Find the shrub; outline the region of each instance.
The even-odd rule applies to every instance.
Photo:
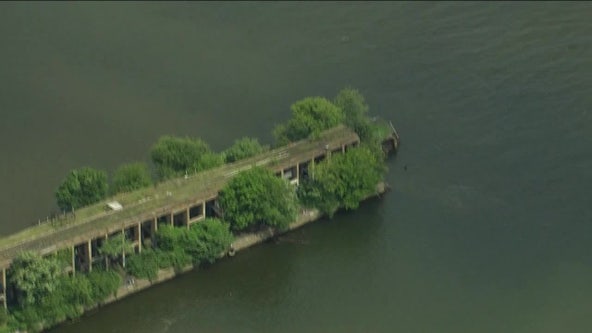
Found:
[[[158,258],[158,253],[151,249],[144,249],[141,253],[129,257],[127,260],[126,270],[132,275],[138,278],[149,279],[147,280],[154,281],[158,274],[159,265]]]

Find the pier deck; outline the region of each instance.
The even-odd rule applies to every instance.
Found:
[[[6,268],[17,255],[25,250],[46,254],[93,239],[144,221],[153,219],[157,216],[168,213],[195,203],[213,199],[228,181],[239,172],[255,166],[267,167],[275,172],[325,155],[329,151],[359,142],[358,136],[345,126],[340,126],[324,132],[318,139],[307,139],[263,153],[257,156],[192,175],[160,183],[152,187],[114,196],[94,205],[76,211],[75,215],[60,221],[43,223],[20,232],[0,239],[0,268]],[[122,204],[124,209],[117,211],[107,211],[105,203],[115,200]]]

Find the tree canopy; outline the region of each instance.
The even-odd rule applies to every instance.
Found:
[[[181,251],[191,258],[194,263],[212,263],[229,247],[233,238],[229,229],[229,225],[218,219],[208,218],[204,220],[194,224],[188,229],[182,228],[178,228],[168,225],[159,228],[157,234],[157,244],[158,250],[170,253],[176,251]]]
[[[369,108],[363,96],[358,90],[351,88],[346,88],[341,90],[335,98],[334,104],[342,110],[344,114],[344,123],[356,132],[360,137],[361,141],[366,141],[370,139],[372,135],[372,131],[370,121],[367,117],[367,115]]]
[[[16,257],[13,261],[8,279],[17,288],[17,297],[18,301],[21,306],[32,305],[42,300],[47,295],[55,291],[57,286],[57,278],[62,272],[62,268],[58,260],[51,258],[44,258],[32,252],[25,252]]]
[[[107,239],[103,243],[99,249],[100,254],[109,256],[113,258],[119,257],[123,254],[130,254],[134,252],[134,247],[131,241],[126,239],[123,233],[120,233],[115,236]]]
[[[119,167],[115,172],[113,176],[111,190],[114,193],[129,192],[138,189],[150,186],[152,183],[150,172],[146,164],[138,162],[136,163],[125,164]]]
[[[261,145],[257,139],[246,137],[240,139],[235,141],[233,145],[224,151],[223,154],[225,158],[225,163],[230,163],[253,156],[262,153],[267,149]]]
[[[279,145],[284,145],[288,143],[304,139],[310,137],[316,137],[324,130],[334,127],[343,122],[344,115],[340,108],[335,105],[325,98],[321,97],[308,97],[294,103],[291,107],[292,117],[287,123],[276,126],[273,133],[276,140]]]
[[[191,173],[200,171],[215,167],[223,164],[223,157],[211,151],[207,143],[200,139],[185,137],[162,136],[152,148],[150,154],[158,175],[161,179],[165,179],[182,175],[186,173]]]
[[[108,188],[106,172],[87,167],[72,170],[64,181],[58,188],[55,193],[58,206],[63,210],[72,210],[98,202],[106,197]]]
[[[229,222],[233,230],[242,230],[249,227],[263,224],[280,228],[285,228],[295,219],[297,211],[297,202],[294,188],[286,180],[276,177],[271,171],[257,167],[240,173],[229,181],[219,194],[220,205],[223,211],[225,220]]]
[[[303,183],[299,191],[299,196],[304,206],[315,207],[332,217],[340,206],[349,209],[356,209],[363,198],[375,191],[377,185],[386,170],[381,154],[365,147],[351,148],[344,154],[338,154],[327,159],[315,166],[313,179]]]

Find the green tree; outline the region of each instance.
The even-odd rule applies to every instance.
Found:
[[[184,265],[188,264],[192,261],[195,263],[201,263],[205,262],[210,263],[214,262],[218,257],[222,253],[229,247],[233,239],[228,224],[224,223],[218,219],[209,218],[194,224],[189,229],[183,228],[176,228],[172,226],[164,226],[159,228],[157,232],[157,246],[159,250],[168,254],[169,258],[173,260],[171,264],[177,266],[180,264]],[[189,257],[189,262],[186,261]]]
[[[297,202],[294,189],[290,184],[283,179],[276,177],[271,171],[257,167],[240,173],[229,181],[219,195],[220,204],[224,214],[224,219],[229,222],[233,230],[242,230],[250,226],[265,224],[282,229],[287,227],[295,218],[297,210]]]
[[[106,256],[110,259],[114,259],[122,257],[123,259],[122,266],[126,267],[125,256],[126,255],[134,253],[134,247],[131,241],[125,238],[124,233],[119,233],[119,234],[106,240],[99,249],[99,253]]]
[[[345,88],[339,92],[333,103],[343,111],[345,119],[344,121],[346,125],[355,131],[360,137],[361,141],[367,141],[372,139],[372,128],[371,123],[367,116],[369,108],[365,101],[364,97],[358,90],[351,88]]]
[[[274,130],[273,134],[276,140],[279,145],[284,145],[290,142],[301,140],[310,137],[317,137],[324,130],[334,127],[343,122],[344,115],[340,108],[336,106],[327,99],[320,97],[308,97],[294,103],[291,107],[292,117],[286,124],[278,125]]]
[[[201,171],[210,168],[221,165],[223,161],[222,157],[218,156],[212,152],[207,144],[203,140],[186,137],[162,136],[152,148],[150,154],[158,175],[161,179],[165,179],[193,172]]]
[[[339,207],[343,207],[348,210],[357,208],[361,200],[375,191],[378,183],[382,178],[386,168],[382,155],[366,147],[351,148],[344,154],[335,155],[315,166],[313,179],[303,183],[299,191],[299,197],[303,205],[317,208],[322,212],[332,217]]]
[[[131,163],[120,166],[114,173],[112,182],[111,191],[114,193],[129,192],[138,189],[150,186],[152,182],[151,176],[147,166],[145,163],[137,162],[139,163]]]
[[[54,258],[44,258],[32,252],[24,252],[15,258],[11,266],[10,273],[8,278],[11,284],[15,285],[17,292],[17,301],[22,306],[33,305],[40,301],[45,297],[55,291],[58,284],[57,278],[62,272],[62,268],[58,260]]]
[[[232,234],[229,229],[229,225],[218,219],[209,218],[192,225],[186,234],[186,237],[184,246],[188,254],[192,256],[194,262],[203,262],[212,263],[224,252],[228,249],[233,239]]]
[[[225,158],[225,162],[228,163],[234,162],[243,159],[265,152],[266,148],[260,144],[258,140],[253,138],[244,137],[240,139],[235,141],[233,145],[224,151],[223,154]]]
[[[224,157],[222,154],[218,154],[213,152],[206,152],[208,153],[204,153],[196,164],[194,171],[201,171],[211,169],[220,166],[224,164]]]
[[[160,250],[165,251],[173,251],[176,249],[183,248],[183,236],[186,231],[181,228],[177,228],[170,225],[163,225],[158,228],[156,235],[156,245]]]
[[[63,210],[70,210],[82,207],[98,202],[106,197],[108,188],[107,179],[107,174],[103,171],[98,170],[88,167],[72,170],[64,181],[58,188],[55,193],[58,206]]]

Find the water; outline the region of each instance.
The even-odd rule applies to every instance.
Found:
[[[76,323],[57,328],[52,332],[303,332],[589,332],[592,303],[592,209],[590,204],[592,177],[592,27],[590,3],[541,3],[111,3],[4,3],[0,5],[0,111],[0,137],[4,153],[0,173],[4,187],[0,199],[3,215],[0,233],[8,234],[36,222],[54,208],[53,191],[71,168],[88,165],[112,171],[120,163],[146,159],[150,146],[163,134],[199,136],[221,150],[243,134],[269,141],[271,127],[289,117],[289,105],[306,95],[332,96],[345,85],[356,86],[366,97],[373,113],[394,122],[404,141],[397,158],[389,161],[391,192],[382,199],[364,204],[360,210],[298,230],[277,243],[265,244],[199,272],[193,272],[88,315]]]

